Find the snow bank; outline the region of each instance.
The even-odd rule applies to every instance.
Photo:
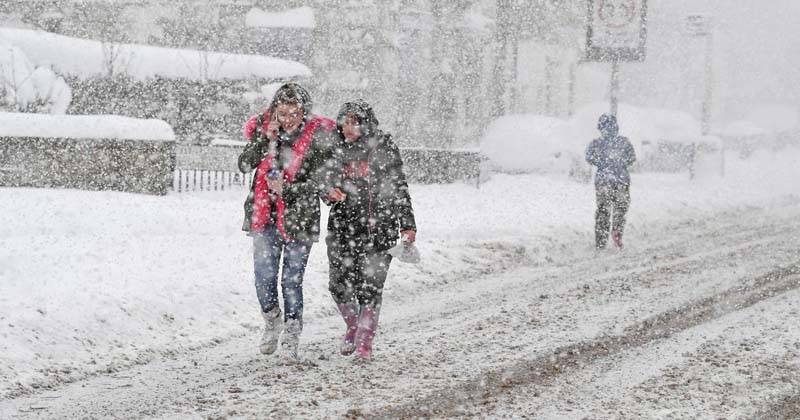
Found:
[[[119,116],[107,115],[55,115],[24,113],[0,113],[0,137],[72,138],[81,139],[91,138],[96,139],[115,139],[168,141],[175,140],[175,136],[171,126],[162,120],[152,119],[145,120]]]
[[[717,135],[732,138],[773,136],[777,134],[794,133],[800,126],[800,116],[797,109],[789,106],[771,105],[756,105],[744,118],[729,122],[714,129]]]
[[[569,137],[563,135],[567,122],[556,118],[533,115],[510,115],[501,117],[490,124],[481,143],[481,151],[490,161],[506,170],[514,171],[541,170],[551,172],[564,172],[568,168],[573,158],[579,155],[583,143],[578,137]]]
[[[304,28],[313,29],[315,25],[314,11],[309,7],[305,6],[280,12],[267,12],[259,8],[252,8],[246,15],[245,21],[247,27],[266,28]]]
[[[758,105],[746,115],[745,120],[751,121],[756,125],[771,133],[780,133],[791,132],[797,129],[800,122],[797,109],[792,107],[776,105]]]
[[[763,136],[767,134],[767,130],[756,124],[751,121],[743,120],[737,120],[726,125],[723,129],[719,130],[718,134],[722,136],[731,137]]]
[[[21,29],[0,28],[0,37],[21,49],[36,66],[51,67],[59,73],[78,77],[84,79],[99,75],[124,74],[139,80],[160,76],[167,78],[185,78],[199,80],[240,79],[252,78],[277,79],[311,76],[311,71],[305,66],[296,62],[269,57],[253,55],[233,54],[184,49],[175,49],[133,44],[114,44],[63,36],[47,32]]]
[[[648,140],[652,142],[659,141],[665,141],[688,144],[698,141],[702,134],[700,123],[687,112],[674,110],[633,106],[625,104],[619,104],[617,116],[621,135],[628,137],[637,150],[641,145],[643,141]],[[597,122],[600,115],[608,112],[608,103],[593,103],[577,110],[575,114],[570,121],[571,135],[580,136],[587,144],[593,139],[598,137]]]

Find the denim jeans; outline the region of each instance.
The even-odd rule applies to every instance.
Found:
[[[270,225],[262,232],[253,232],[255,284],[257,295],[262,311],[266,313],[278,306],[278,273],[282,254],[283,260],[281,278],[281,286],[284,304],[284,320],[298,320],[302,322],[303,304],[302,282],[312,243],[293,240],[285,242],[274,225]]]

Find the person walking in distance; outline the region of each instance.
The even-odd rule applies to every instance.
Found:
[[[312,103],[308,92],[297,83],[287,83],[278,89],[268,107],[262,114],[252,117],[244,126],[244,136],[249,140],[238,160],[239,169],[245,173],[255,170],[250,192],[244,204],[245,215],[243,228],[253,239],[255,287],[265,325],[260,347],[261,353],[271,354],[276,351],[281,332],[283,331],[282,346],[289,355],[296,358],[300,334],[303,327],[303,297],[302,282],[312,244],[320,239],[320,198],[329,194],[335,184],[333,177],[337,175],[332,159],[331,141],[336,125],[335,121],[311,114]],[[282,259],[281,286],[284,308],[283,317],[278,299],[278,274]]]
[[[616,116],[608,114],[602,114],[599,119],[597,127],[601,134],[600,138],[593,140],[586,149],[586,161],[596,167],[595,182],[596,195],[595,232],[595,244],[597,249],[603,249],[607,246],[609,230],[614,244],[619,249],[623,248],[622,240],[627,213],[631,201],[630,194],[630,186],[631,182],[629,168],[636,160],[635,151],[629,140],[625,137],[619,135],[619,128]]]

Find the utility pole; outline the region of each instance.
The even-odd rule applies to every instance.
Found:
[[[686,29],[689,35],[694,37],[701,38],[705,41],[704,50],[704,91],[701,110],[701,129],[704,136],[709,134],[710,130],[712,102],[713,100],[713,39],[711,27],[711,20],[710,16],[703,14],[694,14],[686,16]]]
[[[509,65],[508,60],[509,51],[511,47],[509,43],[512,33],[511,23],[512,19],[511,14],[512,0],[497,0],[496,5],[497,11],[495,33],[495,41],[497,48],[497,54],[493,71],[493,82],[490,91],[490,99],[494,105],[493,107],[493,116],[497,117],[506,113],[508,109],[507,104],[507,89],[508,69]]]
[[[714,86],[713,47],[713,30],[712,19],[710,15],[702,14],[693,14],[686,17],[685,23],[688,34],[695,37],[703,38],[704,42],[704,87],[703,98],[701,108],[701,135],[706,136],[710,135],[713,104]],[[724,149],[724,143],[720,147],[720,175],[724,175],[725,170]]]
[[[702,133],[704,136],[710,134],[711,116],[714,87],[713,60],[713,36],[711,31],[709,31],[705,36],[705,66],[704,64],[705,82],[704,97],[702,111],[702,118],[701,122],[702,126]]]

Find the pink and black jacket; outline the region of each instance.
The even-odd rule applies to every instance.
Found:
[[[271,225],[276,225],[283,239],[315,242],[319,240],[320,224],[320,197],[324,197],[336,183],[335,179],[339,176],[332,158],[332,139],[335,129],[335,122],[327,118],[311,115],[307,116],[299,130],[291,136],[283,135],[277,140],[277,156],[268,156],[269,141],[266,136],[267,126],[270,120],[269,110],[260,115],[252,117],[244,126],[244,137],[249,140],[238,160],[239,169],[244,173],[256,170],[250,192],[244,205],[245,216],[243,230],[250,232],[258,232]],[[282,197],[270,193],[266,178],[271,168],[281,169],[284,183]]]

